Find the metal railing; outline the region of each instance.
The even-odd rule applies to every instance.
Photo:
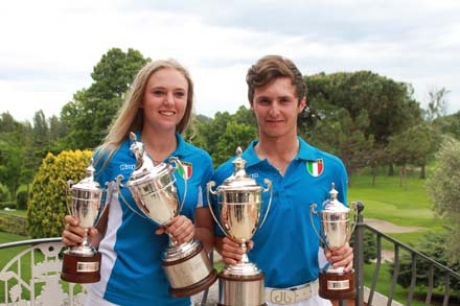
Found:
[[[69,283],[60,280],[60,274],[62,266],[60,255],[63,245],[60,238],[48,238],[46,239],[36,239],[0,244],[0,250],[8,250],[8,252],[15,254],[0,270],[0,295],[2,298],[0,305],[41,305],[45,306],[72,305],[76,306],[85,304],[86,292],[84,285]],[[7,255],[2,255],[3,260]]]
[[[443,283],[444,291],[442,305],[449,306],[452,295],[450,288],[451,281],[454,280],[460,284],[460,274],[419,252],[407,245],[385,234],[363,222],[363,217],[362,212],[365,206],[358,202],[358,213],[357,222],[354,239],[358,242],[354,246],[355,258],[356,286],[357,290],[356,301],[356,305],[403,305],[394,301],[394,296],[398,278],[403,271],[400,270],[402,260],[404,255],[410,256],[411,276],[411,281],[407,293],[406,305],[412,305],[416,291],[417,281],[418,274],[426,274],[428,279],[427,290],[424,303],[427,305],[433,305],[433,295],[436,283]],[[391,278],[391,283],[389,292],[377,292],[376,290],[383,262],[382,257],[382,239],[393,245],[394,253],[391,260],[393,267]],[[364,235],[365,231],[369,231],[375,235],[376,241],[376,259],[371,284],[368,288],[363,284],[365,283],[364,276]],[[428,265],[428,271],[420,271],[417,267],[417,262],[422,261]]]
[[[408,246],[364,223],[362,214],[363,206],[358,203],[358,211],[357,222],[354,237],[356,297],[353,305],[402,305],[394,300],[395,289],[401,270],[402,251],[410,256],[411,264],[411,282],[408,289],[406,305],[412,305],[417,284],[417,277],[421,272],[427,275],[428,281],[425,305],[432,305],[435,286],[439,281],[445,287],[442,305],[445,306],[449,305],[452,294],[450,285],[453,280],[460,282],[460,274]],[[60,256],[63,247],[60,236],[56,238],[26,240],[10,243],[0,244],[0,251],[13,254],[7,263],[3,263],[0,272],[0,306],[5,305],[69,305],[73,306],[84,305],[86,294],[85,286],[81,285],[63,282],[60,278],[62,263]],[[392,259],[393,270],[389,292],[376,292],[377,285],[382,276],[381,268],[384,263],[382,252],[382,243],[383,239],[387,244],[392,244],[394,249],[394,255]],[[376,243],[376,257],[372,279],[366,282],[371,284],[366,287],[364,276],[364,234],[367,230],[375,235]],[[416,264],[422,260],[429,265],[428,271],[419,271]],[[207,291],[200,295],[201,303],[205,303],[208,296]],[[342,300],[339,305],[343,306],[352,304]],[[3,255],[2,260],[6,260]]]

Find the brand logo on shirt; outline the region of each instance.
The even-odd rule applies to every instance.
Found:
[[[324,163],[322,159],[319,159],[315,161],[308,161],[306,165],[307,171],[308,173],[314,177],[316,177],[320,176],[323,172],[324,168]]]
[[[179,164],[178,162],[178,171],[181,176],[182,177],[186,180],[190,179],[192,175],[193,170],[193,166],[192,163],[188,162],[183,162],[182,160]]]
[[[135,164],[122,164],[118,167],[120,167],[120,170],[134,170],[135,168]]]

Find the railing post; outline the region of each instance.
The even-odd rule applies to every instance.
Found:
[[[362,212],[364,209],[364,204],[359,201],[355,203],[357,211],[357,216],[354,243],[353,250],[354,248],[354,256],[355,278],[355,284],[356,292],[355,305],[364,305],[364,249],[364,234],[363,217]]]

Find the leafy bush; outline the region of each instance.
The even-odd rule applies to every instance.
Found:
[[[9,209],[16,209],[16,202],[12,201],[4,201],[6,202],[1,202],[0,205],[0,210]]]
[[[421,253],[443,265],[448,267],[454,271],[460,271],[460,261],[452,262],[448,257],[446,247],[448,243],[451,232],[451,228],[446,228],[446,231],[441,233],[429,232],[424,235],[424,239],[418,242],[414,248]],[[400,272],[398,276],[397,283],[404,288],[408,288],[411,284],[412,272],[412,258],[409,253],[403,253],[401,257],[400,266]],[[417,272],[416,281],[417,286],[427,288],[429,285],[429,273],[430,263],[426,260],[417,256],[416,263]],[[445,272],[435,267],[433,283],[434,288],[438,288],[441,293],[444,291]],[[450,289],[455,291],[460,290],[460,282],[454,278],[450,278]],[[393,274],[395,266],[393,262],[390,266],[390,273]],[[456,293],[453,295],[459,297]]]
[[[27,221],[25,217],[12,214],[4,213],[2,212],[0,215],[0,231],[3,232],[17,235],[26,236],[27,236]]]
[[[7,201],[9,198],[9,191],[7,187],[0,184],[0,202]]]
[[[23,191],[19,191],[16,196],[17,202],[17,209],[22,210],[26,210],[27,208],[28,196],[28,192],[24,190]]]
[[[28,233],[33,238],[40,238],[57,237],[61,235],[64,224],[64,216],[68,213],[67,204],[67,185],[68,179],[77,182],[83,179],[92,156],[92,151],[88,150],[77,150],[75,151],[63,151],[56,156],[50,153],[44,159],[34,179],[31,190],[27,213],[28,219]]]
[[[460,194],[458,190],[460,178],[460,142],[454,139],[447,138],[442,144],[441,148],[437,153],[434,167],[431,175],[427,183],[427,188],[428,194],[433,204],[433,210],[442,218],[444,223],[453,225],[446,243],[448,257],[453,260],[457,259],[460,252]]]

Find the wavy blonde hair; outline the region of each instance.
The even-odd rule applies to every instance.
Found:
[[[192,116],[194,92],[194,86],[188,70],[175,60],[171,59],[159,60],[147,63],[137,74],[122,106],[118,112],[116,119],[112,123],[109,131],[102,144],[96,150],[100,153],[99,157],[104,158],[107,163],[126,138],[129,138],[129,133],[133,131],[142,130],[144,119],[144,112],[141,106],[147,84],[152,74],[162,69],[174,69],[180,72],[185,78],[188,84],[187,103],[183,118],[179,122],[176,127],[176,132],[183,133],[189,124]]]

